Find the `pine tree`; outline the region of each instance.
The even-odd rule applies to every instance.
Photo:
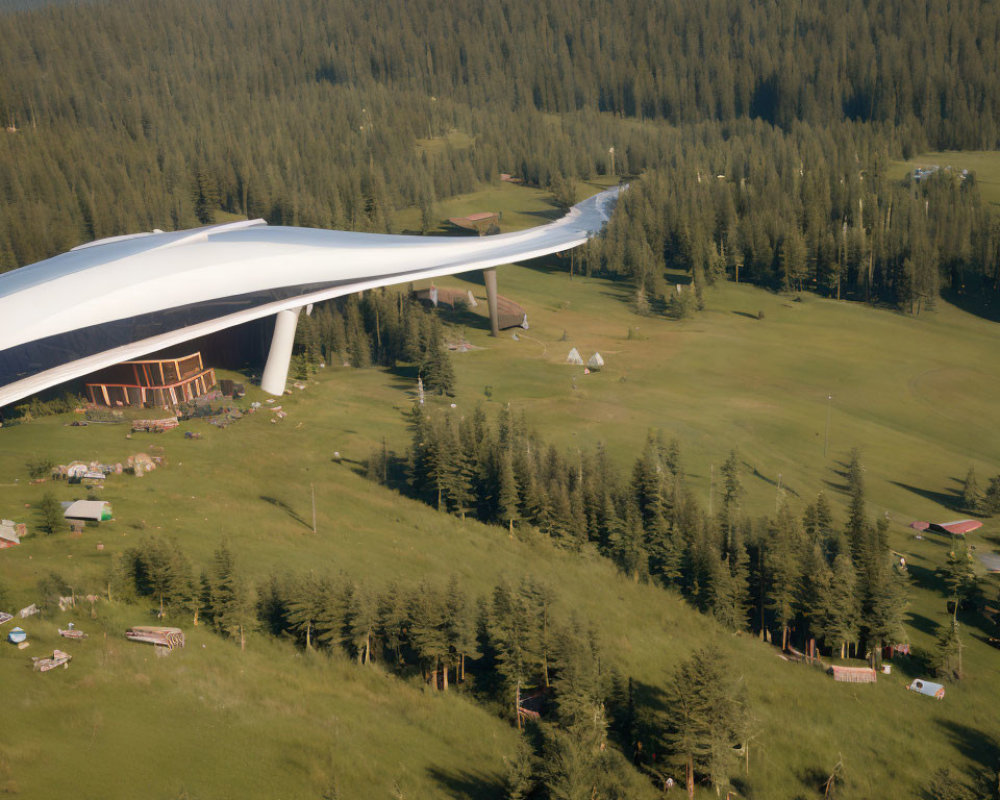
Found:
[[[706,776],[719,793],[729,786],[729,776],[736,758],[735,747],[744,743],[746,724],[746,703],[743,692],[727,669],[725,657],[718,649],[711,647],[696,652],[678,667],[669,688],[665,706],[671,710],[664,720],[663,740],[672,760],[684,769],[688,796],[693,799],[697,774]]]
[[[476,631],[468,600],[460,585],[456,575],[452,575],[447,586],[445,601],[445,632],[449,650],[449,659],[455,666],[456,683],[462,683],[465,679],[466,659],[477,657],[477,642]]]
[[[520,695],[530,676],[531,612],[521,596],[513,591],[504,581],[494,588],[486,625],[489,642],[496,655],[496,669],[504,679],[505,696],[513,705],[519,730],[521,728]]]
[[[833,566],[831,580],[831,588],[824,614],[826,620],[827,644],[840,649],[840,658],[846,658],[850,644],[857,642],[859,631],[859,600],[857,588],[857,574],[849,555],[844,552],[836,556]]]
[[[979,488],[976,476],[975,467],[971,465],[964,480],[962,498],[963,508],[970,513],[977,513],[982,509],[983,501],[983,495]]]
[[[363,587],[353,584],[351,589],[347,612],[346,625],[349,629],[352,648],[359,664],[368,664],[372,659],[373,644],[377,628],[378,616],[378,608],[377,599]]]
[[[317,621],[322,615],[324,606],[330,593],[329,582],[321,579],[311,572],[298,578],[292,586],[288,603],[288,624],[307,650],[314,650],[315,634]]]
[[[238,639],[241,650],[245,649],[247,636],[255,629],[258,621],[256,614],[256,593],[246,577],[238,569],[235,557],[229,547],[228,541],[223,539],[214,554],[211,577],[211,605],[213,620],[218,631],[229,637]]]
[[[447,611],[444,599],[439,592],[423,582],[418,588],[411,600],[409,618],[409,631],[410,641],[420,660],[425,677],[428,673],[435,678],[435,688],[437,688],[436,677],[440,671],[443,677],[442,686],[444,690],[448,689],[448,671],[449,645],[446,618]]]
[[[713,560],[713,568],[711,578],[711,605],[714,616],[729,630],[741,631],[746,629],[749,606],[749,558],[738,528],[734,530],[732,549],[729,554]]]
[[[518,488],[517,479],[514,472],[512,456],[508,450],[504,450],[500,456],[498,511],[501,521],[508,522],[509,533],[513,536],[514,522],[520,519]]]
[[[991,478],[983,499],[983,509],[984,513],[994,516],[1000,513],[1000,474]]]
[[[158,616],[163,617],[169,607],[188,605],[196,593],[190,565],[175,541],[156,536],[145,538],[136,549],[130,552],[129,557],[133,564],[132,578],[138,595],[154,597],[158,606]]]
[[[953,621],[957,620],[958,610],[966,602],[976,595],[977,589],[977,577],[972,555],[966,542],[962,541],[959,546],[954,547],[949,553],[946,563],[940,571],[950,596],[953,608]]]
[[[396,584],[390,584],[380,596],[378,606],[378,630],[385,647],[391,653],[394,666],[403,663],[402,649],[408,640],[408,612],[406,606],[406,598],[402,590]]]
[[[38,526],[40,530],[50,535],[65,530],[66,523],[62,508],[51,491],[50,491],[45,493],[36,506],[39,518]]]
[[[731,538],[744,492],[739,476],[740,470],[739,456],[735,450],[731,450],[720,471],[722,480],[722,494],[718,519],[723,541],[723,551],[728,553],[731,547]]]
[[[440,395],[455,396],[455,376],[449,353],[444,342],[441,322],[438,317],[432,315],[430,327],[422,363],[419,371],[427,389]]]
[[[767,549],[766,565],[770,580],[769,607],[774,612],[775,620],[782,628],[782,649],[788,649],[790,628],[797,613],[797,604],[800,583],[802,579],[801,548],[801,533],[796,520],[786,503],[780,510],[777,518],[770,527],[770,542]]]
[[[959,681],[963,677],[962,654],[964,647],[960,633],[960,625],[956,619],[952,618],[944,628],[937,641],[934,658],[935,676],[949,680]]]
[[[846,534],[851,547],[852,553],[856,561],[862,545],[866,520],[865,508],[863,468],[860,461],[860,451],[856,448],[850,452],[850,460],[847,473],[848,485],[848,490],[850,498],[849,516],[846,528]]]
[[[864,636],[875,663],[880,663],[883,645],[892,642],[903,630],[903,617],[907,604],[906,580],[902,573],[896,570],[890,556],[886,552],[880,560],[880,567],[876,579],[868,586],[868,595],[862,607],[862,625]]]

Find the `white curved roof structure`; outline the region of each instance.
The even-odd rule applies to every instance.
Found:
[[[577,204],[560,220],[528,230],[480,238],[401,236],[274,226],[256,220],[181,231],[144,233],[95,241],[41,262],[0,274],[0,406],[93,371],[235,325],[365,289],[481,269],[570,249],[597,234],[608,219],[619,191],[615,187]]]

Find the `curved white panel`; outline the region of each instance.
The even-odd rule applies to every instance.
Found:
[[[376,287],[481,269],[570,249],[597,234],[609,217],[619,190],[615,187],[577,204],[560,220],[528,230],[486,237],[443,237],[401,236],[273,226],[257,220],[182,231],[139,234],[93,242],[44,261],[0,275],[0,375],[11,375],[16,355],[33,343],[77,332],[198,304],[212,304],[211,318],[187,325],[53,365],[0,385],[0,406],[100,368],[287,309]],[[234,298],[268,294],[287,295],[248,307]],[[231,308],[218,304],[234,297]]]

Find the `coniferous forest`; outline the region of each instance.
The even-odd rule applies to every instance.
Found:
[[[35,527],[26,543],[61,567],[27,579],[6,561],[0,602],[32,593],[48,623],[67,596],[90,597],[91,625],[105,627],[100,669],[155,673],[145,662],[121,660],[107,632],[126,618],[185,625],[193,642],[182,678],[210,696],[258,652],[249,673],[302,692],[286,708],[267,691],[204,707],[225,721],[232,706],[291,719],[272,748],[290,763],[304,696],[318,698],[314,739],[327,749],[402,719],[425,734],[442,719],[415,702],[455,700],[516,736],[516,747],[496,743],[484,772],[432,778],[452,796],[561,800],[678,796],[761,797],[769,786],[808,787],[809,797],[835,798],[895,777],[912,790],[920,765],[898,770],[888,760],[911,756],[902,733],[873,768],[856,757],[858,730],[817,713],[786,680],[788,661],[874,672],[905,646],[907,676],[963,683],[962,703],[988,694],[983,652],[1000,645],[999,598],[978,576],[973,547],[952,535],[934,567],[907,563],[886,509],[872,502],[863,464],[866,441],[845,443],[848,412],[825,390],[781,435],[822,440],[823,461],[812,473],[764,475],[786,454],[750,455],[661,409],[626,461],[606,448],[626,423],[598,404],[599,366],[560,396],[569,366],[522,330],[489,353],[530,374],[568,414],[585,407],[597,423],[570,449],[558,431],[536,432],[524,410],[492,395],[504,377],[448,353],[471,314],[430,311],[404,292],[380,289],[320,304],[298,320],[289,397],[265,398],[252,385],[237,429],[200,431],[156,451],[164,470],[121,492],[121,523],[86,558],[62,562],[67,523],[49,479],[55,454],[33,449],[3,497]],[[580,248],[573,263],[625,312],[684,319],[706,309],[713,284],[753,284],[793,311],[805,292],[825,297],[814,305],[922,325],[942,299],[983,310],[1000,299],[1000,216],[982,196],[976,173],[942,169],[900,177],[890,165],[932,150],[1000,150],[1000,4],[986,0],[504,0],[486,5],[445,0],[78,0],[0,0],[0,273],[33,263],[99,237],[260,217],[273,224],[398,233],[417,217],[423,234],[436,227],[440,201],[499,183],[501,174],[549,194],[560,210],[578,201],[585,181],[629,184],[603,233]],[[964,759],[923,779],[927,797],[999,799],[1000,749],[980,719],[947,729],[961,705],[933,719],[951,735],[939,757]],[[69,394],[47,403],[35,397],[2,420],[26,454],[34,424],[45,447],[64,448],[61,425],[109,450],[112,435]],[[960,514],[1000,515],[1000,476],[969,468],[960,498],[893,479],[892,485]],[[468,537],[512,572],[483,579],[481,563],[424,561],[430,540],[451,560],[445,536]],[[651,638],[675,658],[653,684],[637,685],[621,655]],[[934,363],[906,386],[917,407],[921,380],[942,380],[949,400],[988,379]],[[603,576],[602,598],[632,619],[587,617],[571,575]],[[792,730],[818,731],[807,756],[767,750],[784,713]],[[763,442],[785,406],[745,408],[749,442]],[[557,349],[576,348],[583,312],[561,297],[543,313],[570,317]],[[13,773],[36,754],[0,741],[0,793],[10,791]],[[338,769],[359,787],[365,776],[301,750],[310,787]],[[375,754],[345,749],[344,761],[394,762],[416,739],[400,737]],[[948,626],[906,611],[916,592],[947,608]],[[965,419],[944,430],[984,466],[995,451],[966,439]],[[645,337],[630,318],[627,339],[600,338],[609,361]],[[863,410],[865,424],[903,430],[915,417]],[[69,720],[95,742],[103,718],[74,711]],[[915,439],[898,459],[950,458]],[[939,638],[932,652],[904,640],[920,624]],[[767,483],[774,510],[748,502],[750,482]],[[761,330],[772,320],[734,307],[722,313]],[[400,689],[404,711],[366,718]],[[644,385],[621,369],[616,401]],[[162,700],[162,673],[135,690]],[[963,672],[963,648],[977,648],[978,674]],[[833,407],[842,451],[827,458]],[[986,608],[990,623],[963,634],[959,628]],[[883,719],[861,733],[885,738],[896,733]],[[210,680],[198,673],[210,657],[226,661]],[[348,719],[346,695],[361,694],[359,719]],[[348,687],[323,699],[334,674]],[[752,645],[761,661],[733,665]],[[684,350],[682,336],[649,345]],[[485,403],[468,388],[483,374]],[[356,413],[348,427],[325,417]],[[209,469],[214,446],[228,461]],[[800,495],[787,482],[816,483]],[[844,306],[862,302],[898,313]]]
[[[143,229],[188,227],[212,221],[218,210],[264,218],[273,223],[394,232],[394,212],[495,181],[502,170],[543,188],[611,172],[638,184],[604,243],[593,248],[590,269],[630,277],[644,297],[666,299],[664,269],[685,269],[698,287],[719,277],[896,306],[917,313],[945,290],[976,295],[998,291],[1000,230],[978,195],[974,176],[943,172],[926,181],[900,184],[886,179],[887,160],[934,148],[996,148],[1000,143],[999,12],[993,3],[897,2],[760,3],[724,0],[701,4],[638,2],[506,2],[481,8],[458,3],[206,2],[56,4],[0,15],[0,119],[8,130],[0,140],[0,266],[7,269],[40,260],[90,239]],[[469,134],[473,144],[416,152],[415,141],[443,136],[453,129]]]

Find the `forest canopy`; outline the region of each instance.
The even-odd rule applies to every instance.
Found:
[[[418,205],[428,217],[436,199],[471,190],[505,171],[543,188],[612,171],[607,149],[614,145],[619,176],[661,172],[659,187],[646,195],[666,232],[639,238],[623,253],[600,256],[602,268],[635,276],[638,288],[655,293],[662,263],[712,275],[713,271],[779,288],[805,288],[917,308],[943,285],[997,287],[997,230],[973,186],[927,189],[957,207],[919,224],[923,193],[886,185],[886,161],[932,148],[997,148],[1000,138],[1000,8],[989,2],[827,0],[819,3],[716,0],[697,4],[648,0],[501,2],[482,7],[437,0],[348,3],[341,0],[172,0],[156,3],[125,0],[45,6],[0,14],[0,123],[0,270],[32,263],[90,239],[145,229],[188,227],[209,222],[221,211],[297,225],[394,232],[394,211]],[[438,139],[457,129],[469,135],[471,145],[417,149],[417,139]]]

